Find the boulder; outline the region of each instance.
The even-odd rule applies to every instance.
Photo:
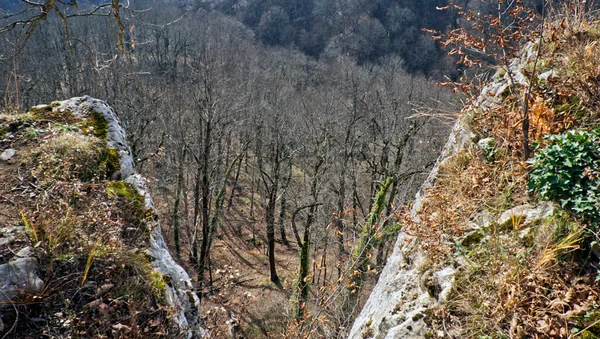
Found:
[[[43,281],[38,274],[38,262],[33,256],[31,247],[25,247],[19,251],[16,255],[5,264],[0,265],[0,293],[0,304],[7,303],[18,294],[28,293],[35,294],[40,291],[43,285]]]
[[[544,202],[536,206],[534,206],[527,204],[515,207],[503,212],[497,220],[497,224],[502,228],[506,228],[518,230],[525,228],[539,221],[552,215],[556,209],[553,203],[548,202]]]

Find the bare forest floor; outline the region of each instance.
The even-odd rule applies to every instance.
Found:
[[[279,288],[270,281],[267,251],[266,226],[264,210],[260,204],[262,198],[255,192],[254,197],[255,202],[251,212],[251,200],[250,183],[242,174],[231,206],[224,211],[224,216],[211,249],[210,262],[210,272],[205,272],[205,279],[212,282],[212,286],[204,286],[201,308],[204,327],[208,330],[213,338],[284,338],[293,324],[294,316],[291,300],[294,280],[297,276],[299,260],[299,249],[290,225],[291,210],[284,221],[289,246],[282,242],[278,224],[276,231],[276,243],[275,247],[277,271],[283,287]],[[323,235],[314,240],[317,245],[312,247],[311,255],[318,260],[311,261],[311,303],[308,309],[314,317],[314,326],[322,327],[325,332],[332,324],[327,319],[336,318],[335,310],[323,308],[315,304],[314,300],[327,296],[328,301],[333,303],[341,293],[338,283],[338,267],[337,242],[332,236]],[[173,234],[170,224],[171,202],[166,200],[170,195],[154,193],[154,197],[159,213],[164,234],[174,254]],[[182,254],[180,263],[193,277],[197,274],[189,256],[191,244],[188,234],[182,230]],[[357,310],[361,308],[377,280],[379,269],[368,275],[361,292],[361,298]],[[350,229],[345,233],[346,245],[346,259],[351,252],[354,240],[358,235],[359,230]],[[385,258],[391,253],[392,243],[386,245]],[[317,225],[325,233],[330,233],[325,230],[326,225]]]

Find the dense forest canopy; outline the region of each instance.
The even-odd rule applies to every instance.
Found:
[[[444,32],[461,24],[454,10],[440,11],[448,5],[448,0],[405,1],[391,0],[368,1],[364,0],[342,1],[315,0],[299,1],[280,0],[266,1],[258,0],[242,1],[234,0],[212,1],[134,1],[121,1],[121,11],[130,18],[148,16],[140,15],[144,11],[154,11],[154,17],[162,19],[165,25],[177,15],[194,15],[201,11],[219,12],[237,19],[252,31],[256,39],[267,46],[281,46],[298,50],[314,58],[334,58],[341,55],[350,56],[360,64],[378,62],[385,56],[398,55],[403,59],[406,71],[427,74],[448,75],[455,70],[454,64],[422,28]],[[112,1],[96,1],[55,3],[56,7],[66,17],[92,13],[102,16],[110,16]],[[32,13],[43,10],[44,1],[33,7],[31,2],[13,0],[3,2],[0,8],[7,15],[31,8],[15,18],[31,17]],[[460,6],[484,12],[496,10],[491,2],[466,0],[455,2]],[[530,0],[530,6],[541,10],[542,0]],[[108,11],[97,9],[105,5]],[[156,15],[157,9],[164,13]],[[15,17],[6,21],[11,23]]]

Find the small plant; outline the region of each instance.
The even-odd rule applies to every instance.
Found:
[[[547,136],[544,140],[548,141],[549,145],[544,148],[528,162],[533,165],[528,185],[528,189],[539,193],[542,198],[559,201],[563,208],[567,208],[594,224],[600,222],[600,182],[598,178],[598,172],[600,168],[600,149],[598,145],[600,141],[600,130],[589,131],[570,131],[564,134]]]
[[[39,242],[37,232],[33,224],[30,223],[27,219],[23,211],[21,210],[20,209],[20,214],[26,230],[30,236],[31,239],[35,241],[36,245]]]

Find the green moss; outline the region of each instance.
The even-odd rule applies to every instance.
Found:
[[[158,272],[153,270],[148,274],[147,278],[153,294],[155,296],[160,300],[163,300],[166,295],[166,284],[163,273]]]
[[[597,335],[587,330],[585,330],[580,333],[579,338],[584,339],[597,339],[598,337]]]
[[[126,183],[122,181],[112,181],[107,183],[106,191],[108,195],[115,197],[120,197],[125,198],[130,201],[138,201],[143,200],[143,197],[137,193],[136,189],[130,184]]]
[[[164,302],[166,297],[166,289],[167,283],[166,278],[162,273],[155,271],[151,263],[152,258],[145,253],[140,251],[130,252],[121,255],[122,266],[126,275],[130,276],[120,287],[118,292],[120,296],[137,300],[148,300],[148,291],[150,291],[152,296],[160,303]]]
[[[43,105],[45,106],[41,106],[33,107],[29,109],[29,113],[36,117],[36,120],[44,119],[48,114],[52,112],[52,107],[49,105]]]
[[[145,231],[145,235],[149,237],[149,233],[148,222],[156,218],[156,214],[153,208],[146,208],[144,196],[140,195],[132,185],[121,181],[111,181],[106,184],[106,193],[110,196],[124,199],[120,205],[123,219],[131,226]]]
[[[107,148],[102,161],[104,165],[105,169],[106,177],[111,178],[113,174],[119,172],[121,167],[120,162],[120,155],[118,150],[114,148]]]
[[[585,328],[586,330],[581,333],[581,338],[598,338],[598,335],[600,335],[600,310],[596,309],[587,313],[578,320],[578,324],[580,328]]]
[[[105,139],[108,134],[108,123],[102,114],[94,111],[91,111],[88,115],[86,119],[81,126],[82,130],[86,133],[91,134],[101,139]]]
[[[49,120],[65,124],[75,123],[77,120],[73,115],[71,111],[67,110],[54,110],[55,107],[59,106],[59,102],[54,102],[49,105],[42,106],[30,108],[28,113],[34,117],[34,120]]]

